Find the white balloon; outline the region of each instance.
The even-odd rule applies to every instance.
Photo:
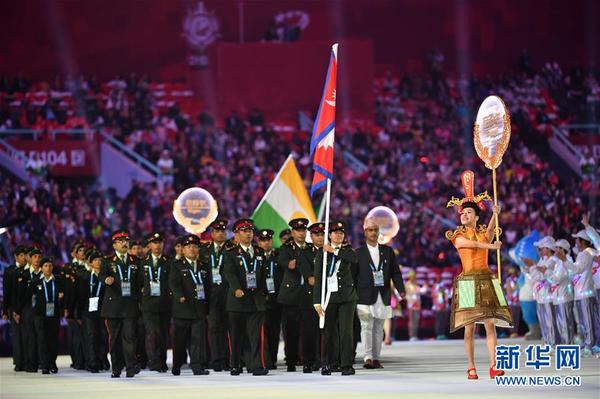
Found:
[[[372,219],[379,228],[379,233],[378,244],[387,244],[396,236],[399,230],[399,221],[395,212],[390,208],[383,206],[377,206],[369,211],[365,219]]]

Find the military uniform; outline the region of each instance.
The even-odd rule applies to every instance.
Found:
[[[169,259],[163,255],[155,256],[150,252],[147,257],[141,261],[141,271],[138,275],[138,285],[141,292],[141,310],[145,333],[144,340],[149,369],[153,371],[164,372],[168,370],[166,363],[167,353],[167,343],[171,314],[171,306],[172,298],[169,286]],[[161,233],[155,232],[145,239],[149,243],[155,241],[164,241]]]
[[[323,250],[311,244],[305,247],[299,261],[300,270],[303,276],[305,283],[303,287],[304,291],[300,305],[300,309],[302,322],[302,336],[303,372],[308,373],[312,372],[316,365],[320,365],[320,355],[319,346],[320,336],[318,315],[314,309],[312,301],[315,287],[308,283],[309,278],[314,277],[315,271],[315,260],[317,252]]]
[[[188,350],[190,357],[190,367],[195,375],[205,375],[210,373],[206,369],[208,365],[206,327],[206,317],[209,311],[210,283],[212,277],[209,269],[202,264],[199,259],[189,259],[183,256],[175,265],[169,276],[169,285],[172,292],[173,336],[173,366],[172,373],[179,376],[181,366],[185,363]],[[182,245],[201,245],[197,236],[189,235]]]
[[[203,265],[211,270],[211,284],[208,319],[208,338],[210,349],[210,357],[211,367],[216,371],[228,370],[229,354],[226,302],[228,287],[227,282],[223,275],[224,259],[227,246],[233,247],[233,244],[224,243],[220,245],[211,241],[202,244],[200,250],[200,259]],[[227,222],[223,220],[216,220],[210,226],[213,230],[218,229],[225,230],[227,227]]]
[[[311,300],[306,287],[307,279],[310,274],[309,259],[305,257],[314,250],[311,243],[298,243],[290,239],[280,248],[278,261],[283,271],[283,276],[278,297],[278,302],[283,305],[283,317],[285,321],[284,338],[288,371],[294,371],[299,358],[299,346],[301,327],[303,320],[303,316],[309,316],[304,324],[311,325],[311,314],[302,311],[311,308]],[[304,365],[305,371],[312,370],[312,365],[314,358],[316,338],[312,333],[312,328],[307,328],[303,335],[303,349],[306,353]],[[308,225],[308,219],[298,218],[289,222],[290,227],[295,230],[306,229]],[[291,261],[296,261],[292,270],[289,265]],[[305,271],[304,275],[301,268]]]
[[[15,371],[25,371],[25,351],[23,339],[23,331],[20,323],[17,323],[12,313],[17,310],[18,306],[17,287],[17,276],[21,274],[24,269],[24,265],[20,265],[16,263],[7,268],[4,273],[3,280],[3,316],[7,318],[10,322],[10,332],[13,362]],[[26,253],[27,248],[23,245],[18,245],[13,253],[15,257],[22,254]]]
[[[82,318],[77,305],[77,298],[76,287],[78,274],[86,270],[85,266],[77,259],[75,255],[81,248],[85,248],[84,241],[78,240],[73,245],[71,253],[73,257],[72,261],[63,265],[60,275],[64,279],[65,301],[65,306],[67,310],[67,339],[69,347],[69,353],[71,357],[71,367],[78,370],[84,370],[86,363],[86,357],[84,347],[84,335],[81,322]]]
[[[104,259],[99,276],[101,281],[106,284],[106,292],[103,300],[101,313],[102,317],[106,318],[109,331],[112,368],[114,378],[118,378],[123,368],[126,367],[127,377],[132,377],[139,372],[136,356],[136,327],[139,310],[139,292],[137,283],[140,270],[139,261],[136,257],[127,254],[119,255],[115,254]],[[113,241],[121,239],[128,240],[128,233],[124,231],[118,231],[112,234]],[[115,279],[111,285],[105,283],[108,277]]]
[[[32,265],[27,265],[24,269],[19,271],[16,276],[17,277],[16,296],[18,304],[16,313],[21,316],[20,322],[23,335],[23,345],[25,352],[25,368],[27,372],[37,372],[38,368],[38,352],[37,345],[38,341],[35,328],[34,319],[34,312],[32,306],[32,298],[28,291],[30,287],[41,274],[41,270],[34,271]],[[29,256],[42,253],[36,248],[30,248]]]
[[[86,355],[86,366],[89,371],[95,373],[101,370],[108,370],[108,335],[104,324],[104,320],[101,316],[102,304],[106,289],[105,284],[101,281],[99,276],[91,270],[84,270],[78,273],[76,281],[76,288],[77,306],[81,316],[84,339],[84,348]],[[103,257],[101,253],[95,251],[88,256],[90,263],[95,259]]]
[[[325,283],[326,295],[330,298],[325,313],[325,359],[326,363],[323,367],[322,374],[330,374],[329,366],[337,361],[336,353],[331,353],[330,348],[335,347],[335,340],[339,340],[340,356],[340,365],[344,375],[353,374],[354,346],[353,327],[356,305],[358,298],[355,284],[357,271],[357,263],[358,259],[356,253],[349,244],[346,243],[337,248],[334,247],[335,253],[327,253],[326,262],[326,269],[327,275],[323,277],[322,268],[317,266],[323,263],[323,252],[317,251],[315,259],[315,288],[313,292],[313,305],[321,304],[321,286]],[[330,232],[338,230],[344,231],[344,226],[342,222],[335,222],[330,227]]]
[[[39,365],[43,374],[55,373],[59,370],[56,365],[56,361],[58,353],[58,337],[60,322],[64,305],[64,285],[62,279],[55,277],[52,275],[48,278],[41,274],[32,280],[28,287],[27,296],[32,298],[32,308],[35,332],[37,339],[37,345]],[[41,260],[40,265],[53,262],[52,258],[45,257]]]
[[[245,339],[249,340],[249,354],[246,364],[247,369],[255,375],[264,375],[268,373],[264,366],[264,339],[263,324],[266,307],[266,288],[264,254],[260,248],[251,246],[246,248],[239,244],[225,252],[224,274],[229,286],[226,304],[226,308],[229,313],[229,323],[231,342],[231,375],[237,375],[241,374],[241,359]],[[249,219],[243,219],[236,222],[233,228],[234,232],[241,230],[254,228],[253,222]],[[234,293],[240,289],[244,295],[238,299]]]
[[[272,249],[264,252],[266,298],[266,308],[264,326],[264,349],[265,365],[267,369],[276,369],[279,341],[281,328],[282,310],[282,305],[277,302],[277,298],[283,277],[283,273],[278,262],[278,250]],[[265,241],[272,240],[274,234],[273,230],[267,229],[259,230],[258,237],[258,241]]]

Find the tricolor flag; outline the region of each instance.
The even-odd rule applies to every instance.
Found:
[[[303,181],[296,167],[291,153],[286,160],[254,212],[252,218],[255,224],[258,229],[270,229],[274,230],[275,234],[273,238],[273,242],[276,247],[280,245],[279,240],[279,233],[283,230],[289,228],[288,223],[291,219],[302,217],[308,219],[311,225],[316,221],[314,210]]]
[[[337,58],[337,52],[338,44],[332,45],[332,51],[328,68],[325,86],[314,125],[313,130],[310,147],[310,154],[313,159],[313,168],[315,172],[310,190],[311,196],[318,190],[326,185],[328,179],[332,180],[333,174],[334,142],[335,122],[336,92]]]

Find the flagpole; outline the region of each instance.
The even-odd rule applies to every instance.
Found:
[[[327,178],[327,183],[325,197],[325,224],[324,247],[329,244],[329,240],[328,236],[329,230],[330,206],[331,179]],[[326,294],[327,272],[326,268],[327,262],[327,252],[323,248],[323,257],[321,279],[321,306],[323,310],[326,310],[327,305],[326,300]],[[324,329],[325,320],[325,316],[319,317],[319,325],[320,329]]]

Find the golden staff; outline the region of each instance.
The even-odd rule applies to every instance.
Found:
[[[493,195],[494,205],[498,206],[496,169],[500,164],[510,141],[511,129],[510,117],[508,109],[500,97],[496,96],[489,96],[484,100],[479,109],[474,126],[474,144],[477,154],[484,163],[486,167],[492,170],[493,188]],[[495,214],[495,237],[498,242],[501,232],[498,215],[499,214]],[[501,260],[500,249],[497,249],[497,257],[498,279],[501,283]]]

